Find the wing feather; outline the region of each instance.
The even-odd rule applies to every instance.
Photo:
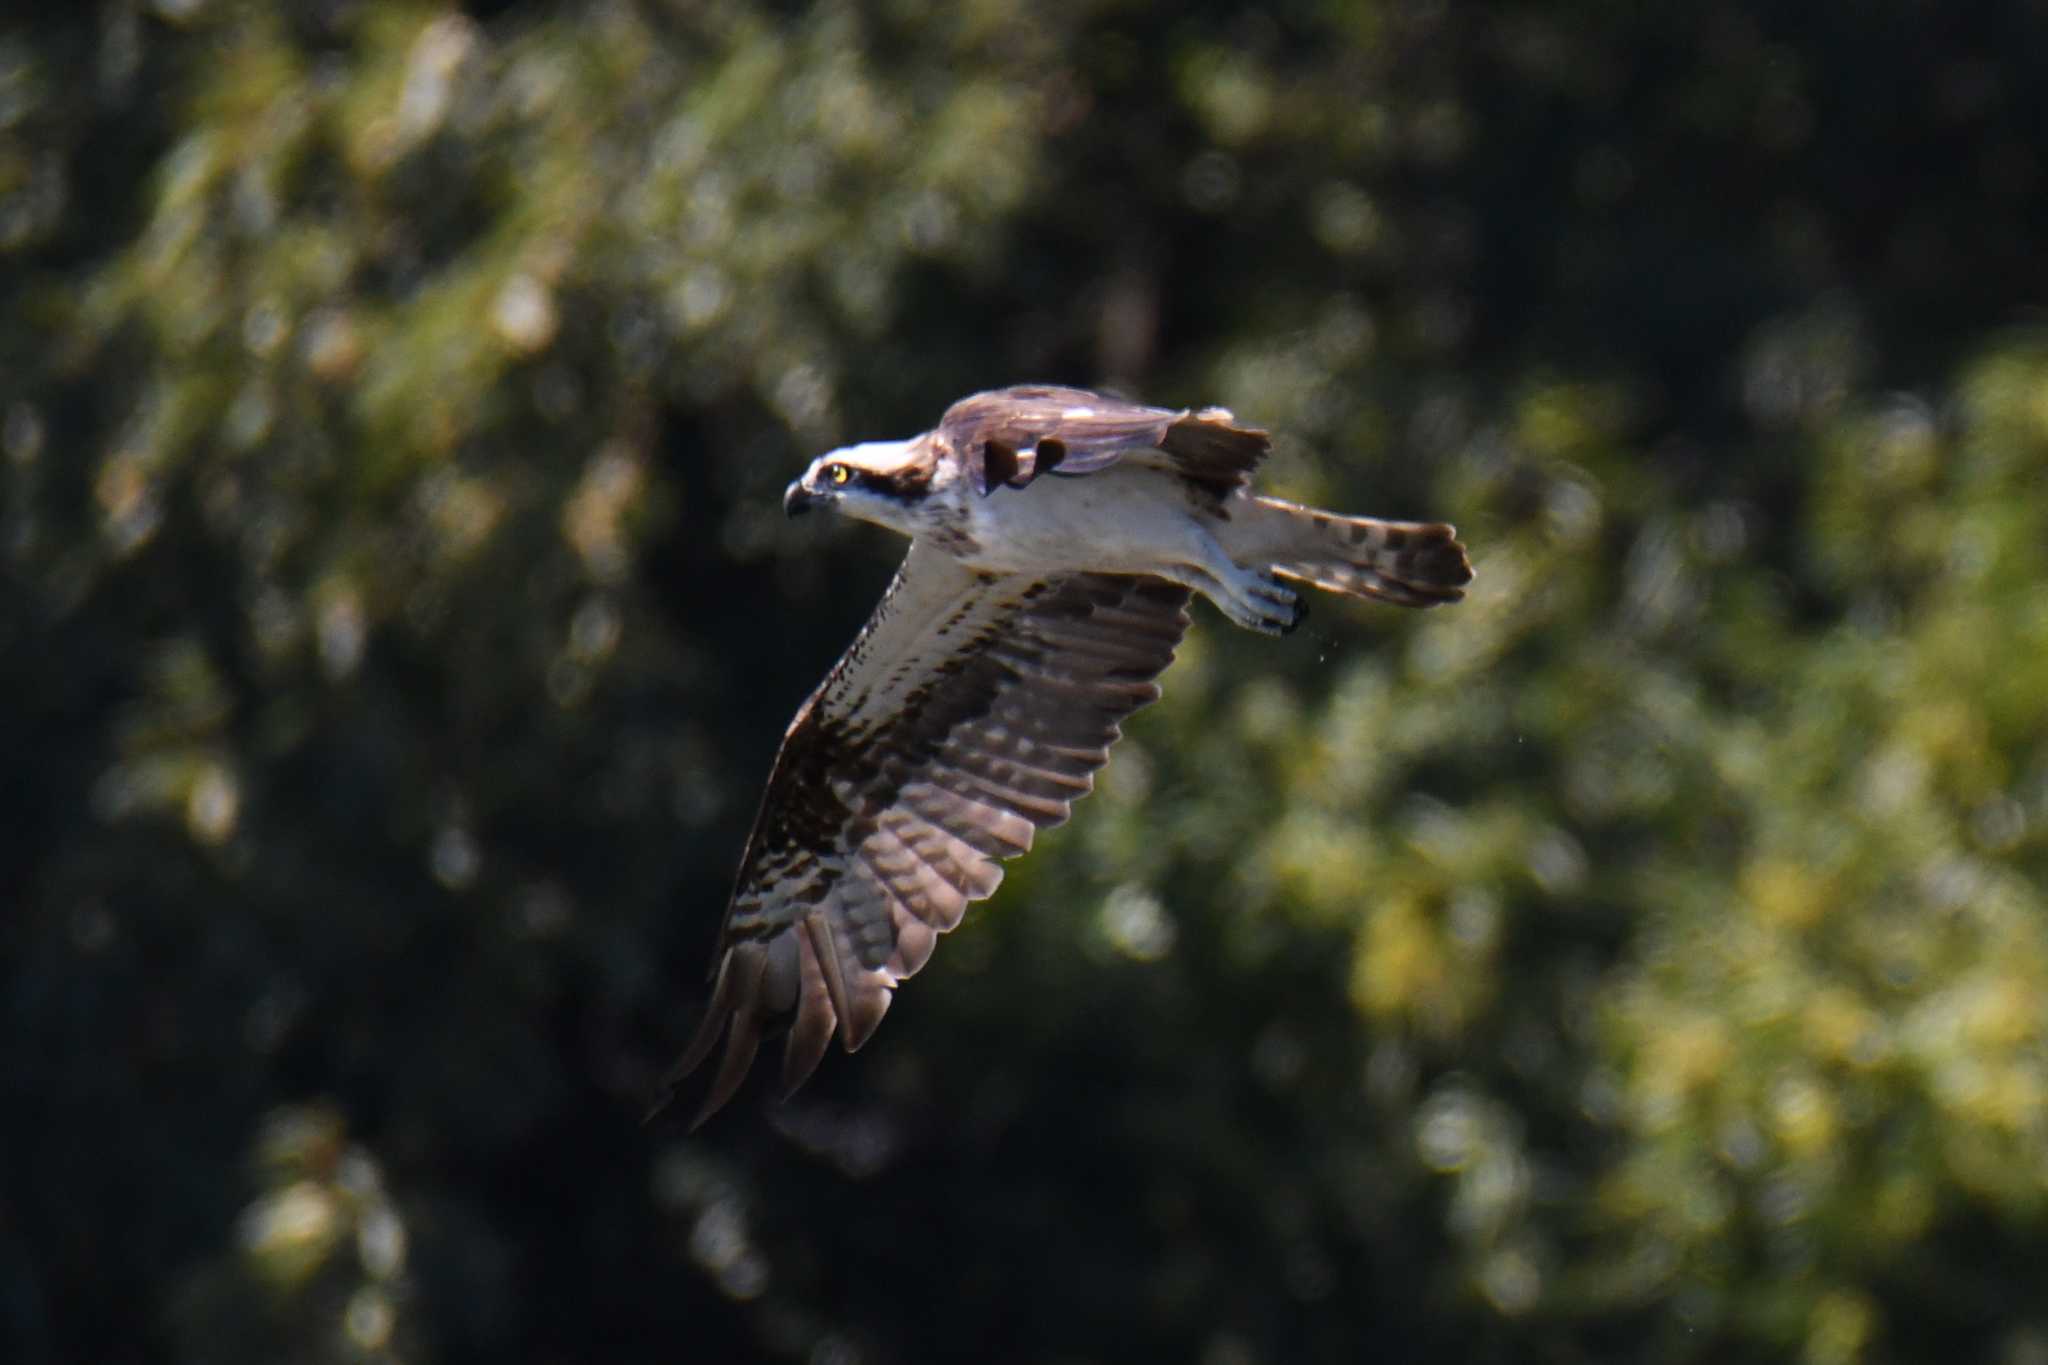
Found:
[[[1126,717],[1159,695],[1156,683],[1186,629],[1188,590],[1152,577],[1074,574],[1047,580],[972,572],[947,555],[915,546],[870,623],[793,721],[771,774],[723,928],[710,1004],[696,1035],[667,1080],[671,1087],[703,1063],[722,1036],[725,1050],[698,1122],[730,1100],[765,1035],[787,1028],[781,1079],[786,1094],[811,1075],[835,1032],[849,1052],[865,1042],[886,1012],[895,986],[926,965],[938,939],[1002,881],[999,861],[1029,850],[1036,830],[1058,824],[1090,789]]]
[[[719,1066],[709,1091],[691,1124],[696,1127],[727,1103],[739,1087],[758,1050],[765,1011],[760,996],[769,956],[768,948],[758,943],[747,943],[729,955],[720,967],[716,1009],[731,1020]],[[701,1042],[702,1051],[707,1051],[716,1034]],[[690,1052],[701,1055],[699,1042],[693,1042]]]
[[[875,909],[880,912],[879,933],[863,933],[855,945],[844,942],[838,926],[828,913],[813,914],[806,925],[824,927],[812,933],[828,983],[838,983],[838,992],[833,1001],[839,1018],[839,1036],[846,1052],[857,1051],[872,1035],[891,1003],[893,986],[884,969],[893,949],[895,903],[882,888],[869,884]],[[858,867],[847,882],[856,884],[865,880]],[[835,950],[827,956],[828,944]]]
[[[930,923],[914,915],[904,913],[897,921],[897,944],[888,965],[888,972],[899,980],[915,974],[929,959],[935,947],[940,931]]]
[[[795,945],[801,972],[796,1015],[785,1043],[781,1075],[782,1094],[786,1097],[794,1093],[815,1070],[829,1046],[838,1022],[816,950],[807,933],[790,933],[783,937]]]
[[[806,936],[813,951],[832,1008],[842,1030],[846,1028],[852,1016],[852,1005],[844,968],[844,958],[834,941],[831,926],[824,916],[815,913],[805,917],[796,928]]]
[[[961,837],[916,815],[900,805],[885,813],[879,824],[891,833],[959,892],[959,909],[951,910],[949,919],[936,925],[945,930],[955,926],[966,903],[989,897],[1002,879],[1002,869]],[[935,903],[934,913],[946,913]]]
[[[1018,813],[965,797],[925,779],[906,784],[898,794],[904,808],[939,826],[988,857],[1012,858],[1030,850],[1037,827]]]
[[[968,901],[967,895],[932,861],[908,844],[893,829],[879,829],[863,843],[861,855],[882,880],[899,906],[912,918],[929,926],[958,922]]]
[[[1018,786],[1006,785],[971,771],[955,768],[947,771],[944,779],[957,794],[996,803],[1022,814],[1040,827],[1056,825],[1067,818],[1069,805],[1075,794],[1069,791],[1057,796],[1038,794]]]
[[[1024,385],[975,394],[954,404],[943,416],[935,433],[966,465],[977,489],[985,496],[1001,487],[1023,488],[1042,474],[1083,475],[1104,469],[1128,456],[1163,463],[1220,498],[1245,485],[1270,448],[1267,432],[1240,426],[1226,409],[1175,410],[1152,407],[1092,391],[1062,386]]]

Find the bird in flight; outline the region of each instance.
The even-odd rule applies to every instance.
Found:
[[[1197,592],[1238,625],[1274,635],[1292,630],[1304,613],[1297,585],[1419,608],[1459,600],[1473,575],[1452,525],[1346,516],[1253,493],[1248,484],[1270,441],[1222,408],[1172,411],[1072,387],[1020,386],[976,394],[949,407],[936,428],[909,440],[861,443],[820,456],[784,494],[789,516],[823,507],[909,536],[907,557],[868,623],[789,724],[749,838],[718,944],[707,1014],[665,1082],[661,1102],[724,1041],[720,1062],[693,1127],[732,1099],[766,1038],[782,1034],[781,1087],[790,1094],[813,1072],[835,1033],[850,1052],[870,1038],[900,982],[924,967],[938,938],[999,885],[1002,861],[1028,851],[1037,830],[1060,823],[1091,786],[1129,714],[1156,699]]]

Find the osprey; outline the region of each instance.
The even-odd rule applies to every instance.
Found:
[[[1060,823],[1091,786],[1127,716],[1160,696],[1157,684],[1188,624],[1187,603],[1198,592],[1237,624],[1270,634],[1292,630],[1304,612],[1293,583],[1420,608],[1460,599],[1473,574],[1452,526],[1345,516],[1252,493],[1248,480],[1270,447],[1267,433],[1239,425],[1228,410],[1170,411],[1070,387],[1021,386],[973,395],[951,406],[935,429],[909,440],[862,443],[820,456],[784,494],[790,516],[824,506],[910,537],[908,555],[871,619],[789,725],[748,840],[719,941],[708,1013],[664,1084],[664,1097],[725,1039],[720,1064],[693,1127],[732,1098],[766,1036],[785,1032],[780,1079],[786,1095],[811,1075],[835,1033],[850,1052],[870,1038],[900,982],[925,965],[938,938],[999,885],[1002,860],[1027,852],[1037,830]]]

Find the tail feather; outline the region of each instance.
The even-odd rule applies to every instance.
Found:
[[[1272,572],[1336,593],[1372,598],[1412,607],[1427,607],[1460,600],[1474,576],[1465,552],[1450,524],[1409,522],[1346,516],[1273,498],[1259,497],[1252,500],[1267,511],[1265,540]]]

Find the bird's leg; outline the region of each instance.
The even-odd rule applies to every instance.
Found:
[[[1291,632],[1306,615],[1306,605],[1299,594],[1271,572],[1248,568],[1235,563],[1206,532],[1198,532],[1199,558],[1194,562],[1181,562],[1158,568],[1157,573],[1204,595],[1214,606],[1236,624],[1265,634],[1280,635]]]

